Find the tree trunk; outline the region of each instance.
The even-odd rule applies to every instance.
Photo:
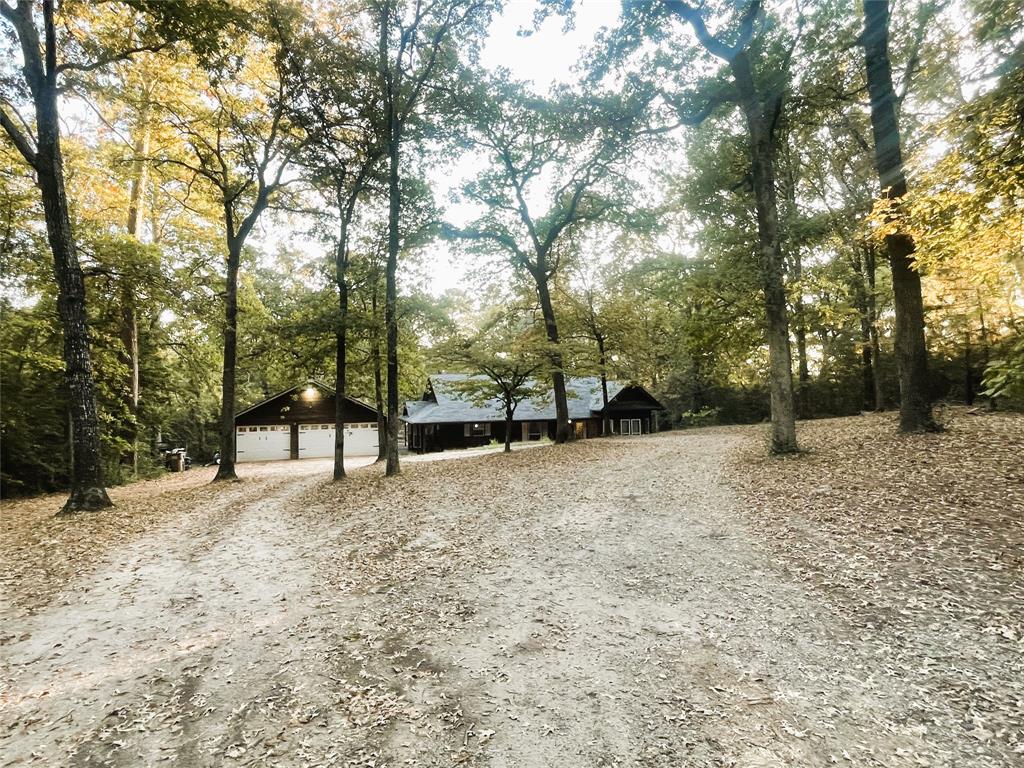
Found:
[[[387,417],[386,476],[394,476],[400,472],[398,451],[399,401],[398,331],[396,274],[400,242],[399,233],[400,199],[399,172],[399,145],[400,137],[392,98],[389,102],[388,116],[389,126],[389,208],[388,251],[386,268],[385,307],[387,370]]]
[[[504,445],[504,452],[507,453],[511,452],[511,443],[512,431],[514,424],[514,410],[506,406],[505,432]]]
[[[869,243],[864,249],[864,269],[867,282],[867,314],[872,364],[872,380],[874,396],[874,411],[880,412],[885,410],[885,403],[881,373],[881,350],[878,330],[877,309],[876,278],[876,263],[874,247]]]
[[[610,435],[610,429],[611,425],[608,410],[608,404],[609,400],[608,395],[606,357],[604,338],[598,334],[596,336],[599,352],[599,361],[601,372],[602,399],[603,405],[602,413],[603,417],[602,422],[602,435],[606,436]]]
[[[547,283],[547,278],[541,265],[534,274],[546,332],[551,348],[549,355],[552,368],[551,372],[556,414],[556,433],[555,442],[560,444],[568,441],[570,435],[565,377],[557,323]]]
[[[854,271],[853,302],[859,316],[861,369],[862,379],[862,410],[872,410],[874,403],[874,383],[875,379],[870,330],[870,320],[868,300],[868,292],[864,273],[865,267],[860,249],[853,258],[852,266]]]
[[[104,487],[100,435],[96,407],[85,303],[85,286],[70,221],[63,172],[56,77],[56,34],[54,24],[54,2],[43,0],[46,63],[44,67],[31,4],[18,3],[13,20],[25,58],[23,71],[32,93],[36,116],[36,151],[33,164],[44,210],[48,242],[53,256],[58,308],[63,334],[63,354],[71,415],[73,451],[70,495],[60,514],[98,510],[112,505]]]
[[[223,335],[224,356],[223,361],[221,421],[220,430],[220,463],[214,480],[237,480],[235,469],[235,437],[234,414],[236,391],[237,323],[237,283],[242,244],[232,233],[228,236],[228,249],[227,272],[225,287],[225,323]],[[229,208],[226,212],[230,229],[231,213]]]
[[[130,446],[127,458],[134,475],[138,474],[138,418],[141,395],[140,386],[139,332],[135,296],[128,281],[122,280],[121,292],[122,318],[121,338],[129,371],[126,403],[132,419],[125,434]],[[145,158],[149,155],[152,129],[149,117],[149,102],[144,102],[140,110],[137,128],[140,132],[135,144],[133,161],[134,173],[131,184],[126,229],[129,236],[139,240],[139,226],[142,215],[142,206],[148,183],[148,164]]]
[[[807,419],[811,417],[810,393],[809,384],[809,367],[807,354],[805,309],[802,297],[802,258],[797,248],[793,254],[794,279],[798,286],[798,290],[794,306],[794,311],[796,322],[795,333],[797,345],[798,367],[797,409],[799,418]]]
[[[373,326],[371,346],[374,368],[374,382],[375,406],[377,411],[378,451],[378,456],[375,463],[386,460],[388,440],[383,387],[382,363],[378,309],[377,277],[374,277],[375,282],[371,298]]]
[[[760,268],[766,313],[766,334],[769,350],[772,435],[771,445],[773,453],[790,453],[798,451],[795,423],[788,320],[782,260],[779,245],[777,201],[775,183],[774,160],[775,146],[768,117],[756,92],[747,52],[741,50],[730,63],[748,128],[752,176],[755,198],[758,229]]]
[[[892,272],[895,313],[895,350],[900,383],[900,429],[906,433],[935,430],[928,384],[928,369],[924,330],[924,315],[920,276],[914,267],[915,242],[907,232],[897,232],[886,236],[885,241]],[[887,0],[873,0],[864,3],[865,28],[861,39],[865,50],[867,87],[870,96],[872,129],[875,145],[875,165],[879,177],[882,197],[897,205],[906,193],[907,188],[901,153],[901,140],[896,111],[896,98],[893,88],[888,46],[889,5]]]
[[[344,407],[346,391],[347,357],[347,315],[348,311],[347,258],[347,224],[342,221],[336,253],[336,282],[338,290],[339,314],[336,336],[335,416],[335,437],[333,479],[337,481],[345,478],[344,455]],[[339,207],[340,214],[344,217],[344,211]]]

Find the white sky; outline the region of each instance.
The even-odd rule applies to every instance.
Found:
[[[577,76],[572,72],[583,51],[590,45],[601,28],[615,26],[621,6],[619,0],[581,0],[574,27],[567,33],[563,32],[563,18],[550,17],[537,32],[527,36],[516,35],[519,30],[532,28],[533,14],[537,6],[534,0],[515,0],[506,5],[503,14],[492,23],[487,40],[481,54],[481,64],[488,69],[508,68],[516,79],[531,81],[539,91],[547,91],[553,84],[571,82]],[[427,275],[427,288],[434,296],[465,284],[478,265],[462,262],[445,241],[433,245]],[[468,158],[434,180],[436,197],[440,205],[447,205],[447,219],[456,224],[464,224],[474,217],[474,210],[467,206],[452,206],[447,203],[448,194],[471,176],[476,168],[476,160]]]
[[[590,44],[601,26],[611,27],[616,23],[621,5],[617,0],[584,0],[579,5],[574,29],[563,35],[563,20],[558,17],[549,18],[539,31],[527,37],[517,36],[517,30],[530,28],[536,4],[533,0],[516,0],[507,5],[502,15],[493,22],[482,55],[481,63],[488,68],[508,67],[517,78],[531,80],[539,87],[549,86],[553,81],[566,81],[571,79],[571,69],[576,63],[582,50]]]

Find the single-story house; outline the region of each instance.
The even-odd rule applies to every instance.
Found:
[[[467,378],[468,374],[439,374],[428,377],[427,388],[421,400],[406,402],[403,411],[406,444],[410,450],[420,453],[485,445],[492,441],[503,442],[505,437],[504,408],[499,398],[479,406],[458,390],[457,384]],[[612,433],[622,435],[639,435],[657,431],[657,412],[663,410],[662,405],[641,386],[608,381],[608,414]],[[605,411],[600,379],[595,377],[567,378],[567,402],[571,427],[577,439],[600,436],[603,432]],[[516,442],[555,437],[556,421],[553,393],[549,390],[545,396],[526,399],[516,408],[511,439]]]
[[[235,417],[236,462],[333,457],[335,438],[335,391],[319,381],[312,380],[271,396],[239,412]],[[344,455],[349,456],[377,455],[378,450],[377,409],[360,400],[346,395],[343,414],[345,428]]]

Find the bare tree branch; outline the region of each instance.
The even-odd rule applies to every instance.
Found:
[[[19,128],[10,117],[5,109],[0,106],[0,124],[9,137],[14,146],[25,159],[28,164],[34,168],[36,165],[36,152],[30,140]]]
[[[756,19],[761,10],[761,0],[752,0],[740,21],[736,42],[730,45],[710,33],[699,9],[681,0],[663,0],[666,8],[690,24],[702,45],[713,55],[727,62],[731,60],[748,45],[752,36]]]

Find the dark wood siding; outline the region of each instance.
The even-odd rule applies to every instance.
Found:
[[[333,423],[335,416],[335,396],[332,392],[316,389],[314,394],[309,394],[305,387],[299,387],[269,400],[236,418],[236,426],[251,426],[287,423],[288,424]],[[375,410],[347,397],[344,408],[344,422],[349,423],[376,422],[377,414]]]
[[[608,406],[608,411],[610,415],[622,412],[630,412],[662,410],[661,404],[642,387],[630,386],[622,389]]]

